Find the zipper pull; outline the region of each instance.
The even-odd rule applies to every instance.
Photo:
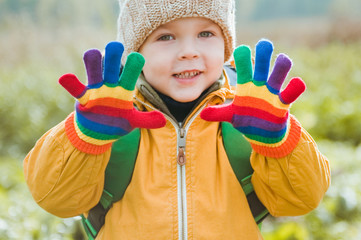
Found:
[[[185,165],[186,161],[185,150],[186,139],[185,141],[185,132],[184,128],[180,128],[179,130],[178,141],[178,152],[177,163],[182,166]]]
[[[179,147],[178,150],[178,156],[177,163],[182,166],[185,165],[186,161],[185,151],[184,149],[186,148],[182,147]]]

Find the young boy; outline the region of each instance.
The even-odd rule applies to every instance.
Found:
[[[230,77],[223,68],[233,52],[234,34],[234,4],[233,0],[171,1],[133,0],[120,2],[119,39],[124,45],[114,42],[107,45],[103,63],[100,51],[90,50],[84,54],[84,60],[88,76],[88,86],[83,86],[72,73],[62,76],[59,81],[77,100],[74,113],[70,114],[65,121],[54,127],[39,140],[24,161],[24,169],[27,182],[34,198],[39,205],[49,212],[60,217],[71,217],[86,213],[98,204],[103,192],[105,172],[115,142],[136,128],[140,129],[140,141],[132,178],[122,198],[111,206],[95,239],[263,239],[253,217],[245,194],[231,166],[224,147],[221,122],[226,121],[243,134],[253,149],[250,159],[253,170],[252,182],[256,195],[273,216],[292,216],[305,214],[317,207],[330,183],[330,173],[327,159],[319,152],[314,141],[289,112],[290,105],[306,88],[300,79],[293,79],[284,91],[279,90],[291,66],[291,61],[283,54],[278,56],[274,69],[268,78],[268,71],[273,45],[267,41],[260,41],[256,47],[255,70],[252,75],[251,53],[248,47],[242,46],[235,50],[234,59],[237,70],[237,84],[235,92],[230,89]],[[119,82],[120,62],[125,63]],[[226,99],[234,99],[230,104],[224,104]]]

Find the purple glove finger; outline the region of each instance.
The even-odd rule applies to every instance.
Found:
[[[87,73],[88,79],[88,85],[91,87],[102,82],[102,56],[99,50],[95,49],[91,49],[86,52],[85,53],[83,58]]]
[[[292,61],[284,54],[280,54],[277,58],[275,63],[274,68],[267,82],[268,89],[274,94],[278,94],[284,81],[285,80],[287,75],[290,70],[292,65]]]

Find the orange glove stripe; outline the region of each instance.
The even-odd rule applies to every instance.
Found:
[[[72,112],[67,118],[65,122],[65,129],[67,136],[69,140],[72,144],[75,147],[79,150],[86,153],[96,155],[102,154],[108,150],[112,146],[112,142],[104,145],[99,146],[88,143],[79,138],[74,127],[74,112]]]
[[[280,118],[284,117],[287,113],[289,109],[282,109],[274,107],[273,105],[262,99],[254,97],[248,96],[235,96],[234,101],[233,103],[237,106],[242,107],[252,107],[266,112],[273,113],[271,114]]]

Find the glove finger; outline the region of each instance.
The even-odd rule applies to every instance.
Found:
[[[88,85],[90,86],[98,84],[102,82],[102,68],[101,64],[102,56],[100,51],[96,49],[93,49],[86,51],[83,58],[87,73],[88,79]]]
[[[255,68],[254,75],[253,77],[255,85],[260,86],[260,85],[264,85],[268,78],[270,63],[271,57],[273,50],[273,45],[270,41],[266,40],[262,40],[257,43],[256,47]]]
[[[133,128],[141,128],[152,129],[164,127],[166,123],[166,119],[162,113],[158,111],[144,112],[139,111],[135,109],[130,119],[129,117],[128,119]]]
[[[268,88],[272,93],[277,94],[278,94],[285,79],[292,66],[292,62],[290,58],[286,55],[284,54],[279,54],[275,62],[275,64],[273,70],[267,83]]]
[[[128,56],[119,81],[120,86],[127,90],[132,91],[135,89],[135,85],[140,74],[145,63],[144,57],[139,53],[135,52],[133,52]]]
[[[249,47],[244,45],[242,45],[235,49],[234,53],[234,57],[237,73],[237,84],[244,84],[248,82],[252,81],[252,76],[253,72],[252,68],[251,51]]]
[[[231,104],[216,106],[211,106],[206,108],[200,113],[200,117],[204,120],[208,121],[223,122],[231,122],[234,114],[233,111],[232,106],[232,102]]]
[[[59,84],[63,86],[72,96],[76,98],[81,98],[79,97],[83,96],[87,89],[85,85],[81,83],[75,75],[70,73],[64,75],[59,78]]]
[[[116,84],[118,83],[120,70],[121,58],[124,50],[124,46],[119,42],[111,42],[109,43],[108,43],[105,49],[104,66],[104,82],[111,84]]]
[[[293,78],[283,91],[281,92],[280,96],[280,100],[285,104],[289,104],[293,102],[305,91],[306,87],[306,86],[302,79],[300,78]]]

